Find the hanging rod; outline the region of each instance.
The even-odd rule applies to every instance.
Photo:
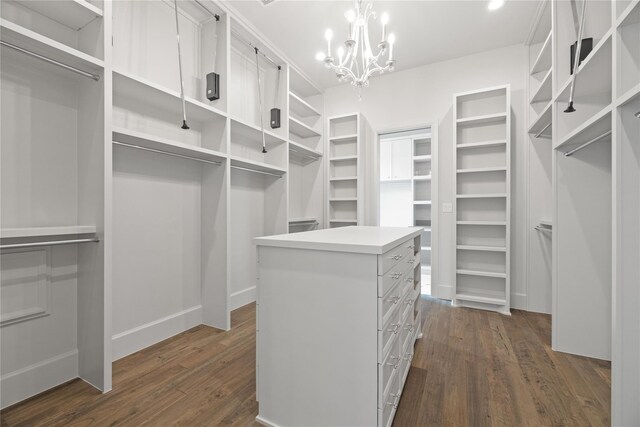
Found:
[[[553,233],[552,232],[552,230],[553,229],[540,226],[535,226],[534,229],[538,231],[545,232]]]
[[[316,160],[317,160],[321,157],[308,154],[292,148],[288,149],[293,152],[297,153],[301,156]]]
[[[243,38],[241,35],[234,31],[231,31],[232,35],[242,42],[248,45],[253,49],[255,50],[268,61],[279,70],[281,70],[281,65],[280,65],[265,54],[256,46],[252,43]]]
[[[570,156],[592,144],[599,141],[608,136],[611,135],[612,131],[610,130],[603,134],[583,144],[572,150],[565,153],[563,154],[567,157],[571,157]]]
[[[239,170],[247,171],[276,177],[278,178],[282,178],[282,175],[280,174],[257,170],[243,167],[234,165],[232,165],[231,168]]]
[[[0,40],[0,44],[20,52],[34,57],[41,60],[57,66],[67,70],[92,79],[96,81],[100,81],[100,75],[90,73],[44,56],[4,41]]]
[[[541,137],[545,130],[546,131],[552,124],[552,122],[548,123],[543,129],[534,136],[536,139]]]
[[[216,21],[220,21],[220,15],[217,14],[213,12],[204,5],[198,0],[194,0],[194,2],[214,18],[215,18]]]
[[[218,166],[222,165],[222,162],[203,159],[194,157],[177,154],[145,147],[132,144],[115,141],[113,141],[114,144],[136,149],[172,156],[201,162],[211,164]]]
[[[31,247],[54,246],[72,244],[84,243],[99,242],[99,238],[95,237],[93,238],[78,239],[68,240],[50,241],[36,242],[26,243],[12,244],[0,245],[0,249],[8,249],[27,248]]]

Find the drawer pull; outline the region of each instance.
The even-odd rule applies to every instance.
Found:
[[[409,249],[414,249],[414,245],[410,245],[406,247]]]
[[[412,305],[413,305],[414,301],[410,300],[412,299],[407,299],[406,301],[405,299],[405,304],[409,306]]]
[[[389,258],[397,261],[398,260],[402,258],[402,255],[391,255]]]
[[[393,302],[394,305],[397,304],[400,299],[400,297],[396,295],[396,296],[391,297],[386,300],[388,302]]]
[[[410,331],[408,332],[412,332],[414,328],[414,326],[412,323],[411,325],[405,326],[405,328],[403,329]]]
[[[394,328],[386,330],[389,332],[394,332],[392,333],[397,334],[400,326],[399,324],[393,324],[393,327]]]
[[[413,278],[409,277],[404,280],[409,283],[413,282]]]
[[[398,401],[400,397],[400,394],[393,394],[393,393],[389,395],[394,398],[393,402],[387,402],[387,405],[390,405],[394,407],[394,409],[397,409],[398,407]]]
[[[397,279],[401,277],[403,273],[395,272],[396,273],[392,273],[391,276],[393,279]]]
[[[411,361],[413,357],[413,353],[406,353],[404,360]]]
[[[411,259],[407,261],[407,263],[412,264],[414,263],[415,259],[416,258],[412,259]]]
[[[390,356],[390,360],[398,359],[398,363],[387,362],[386,365],[388,366],[392,366],[395,371],[398,367],[401,360],[401,357],[397,356]]]

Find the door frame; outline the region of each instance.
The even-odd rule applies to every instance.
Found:
[[[376,130],[376,140],[372,152],[371,157],[373,169],[370,176],[372,177],[371,187],[374,191],[371,193],[369,208],[373,210],[376,226],[380,226],[380,143],[383,136],[395,133],[406,132],[430,128],[432,136],[431,152],[432,158],[432,165],[431,198],[432,202],[431,217],[432,224],[431,237],[431,296],[437,298],[445,298],[445,295],[440,295],[441,287],[439,281],[439,236],[440,232],[439,227],[440,223],[439,192],[439,153],[438,120],[431,119],[418,124],[399,127]]]

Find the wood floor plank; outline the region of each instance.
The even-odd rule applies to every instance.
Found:
[[[395,427],[426,426],[480,426],[607,425],[610,421],[610,366],[608,362],[555,352],[550,347],[550,316],[514,310],[511,318],[488,312],[452,307],[446,302],[425,298],[421,302],[423,309],[423,339],[417,341],[412,364],[394,422]],[[15,405],[0,412],[1,427],[28,426],[257,426],[258,404],[255,400],[255,303],[232,312],[232,331],[224,332],[205,326],[199,326],[113,363],[114,389],[104,396],[81,380],[76,380]]]

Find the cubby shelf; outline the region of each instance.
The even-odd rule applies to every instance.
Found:
[[[430,175],[417,175],[419,176],[414,176],[413,179],[415,181],[428,181],[432,180],[432,176]]]
[[[413,156],[413,161],[422,162],[428,162],[432,160],[432,156],[430,155],[421,155],[417,156]]]
[[[462,169],[458,169],[457,172],[459,174],[474,173],[495,172],[504,172],[508,171],[506,167],[488,167],[486,168],[476,168]]]
[[[104,67],[104,62],[99,59],[28,29],[14,23],[5,19],[0,19],[0,39],[21,48],[57,61],[67,65],[72,66],[84,71],[95,74],[102,74]]]
[[[466,275],[484,277],[502,278],[506,278],[506,273],[493,272],[476,270],[461,269],[457,269],[455,273],[462,275]]]
[[[356,176],[351,176],[349,177],[338,177],[330,178],[331,183],[332,182],[345,181],[354,181],[358,179]]]
[[[624,23],[635,10],[636,8],[640,8],[640,3],[636,0],[631,0],[626,8],[619,16],[616,20],[616,27],[621,27],[619,26],[624,25]]]
[[[354,219],[333,219],[328,222],[332,223],[336,223],[351,224],[357,224],[358,221]]]
[[[329,159],[331,163],[332,162],[339,162],[344,161],[357,160],[358,156],[354,155],[352,156],[347,156],[333,157]]]
[[[145,148],[170,154],[175,154],[181,156],[185,156],[207,161],[221,162],[225,161],[227,157],[225,154],[212,150],[150,135],[140,132],[118,127],[113,127],[112,134],[113,141],[122,143],[126,145]]]
[[[636,98],[640,97],[640,83],[630,89],[618,98],[616,102],[616,106],[619,107],[623,106],[629,103],[634,101]]]
[[[497,298],[479,295],[475,295],[470,293],[460,293],[455,295],[458,300],[488,304],[501,306],[506,305],[506,299],[502,298]]]
[[[76,226],[39,227],[11,228],[0,229],[0,238],[9,239],[45,237],[56,236],[71,236],[89,234],[94,234],[98,231],[96,227],[87,225],[83,226]]]
[[[553,70],[549,69],[532,98],[530,104],[546,102],[547,103],[552,100],[552,71]]]
[[[237,156],[231,155],[229,157],[230,161],[230,165],[253,171],[260,172],[264,172],[270,174],[274,174],[280,176],[284,175],[287,171],[285,169],[264,163],[243,158]]]
[[[310,126],[297,119],[293,117],[289,117],[289,132],[301,138],[319,137],[321,134]]]
[[[313,218],[309,217],[311,218],[291,218],[288,220],[289,224],[303,224],[317,222],[317,218]]]
[[[558,144],[554,146],[555,149],[566,148],[577,144],[586,142],[593,138],[595,138],[611,130],[612,126],[612,105],[609,105],[592,117],[561,140]]]
[[[301,144],[297,143],[293,141],[289,141],[289,147],[290,159],[293,163],[301,165],[305,165],[321,159],[323,155],[319,152],[311,149]]]
[[[476,226],[505,226],[507,225],[506,221],[457,221],[456,223],[457,225]]]
[[[148,104],[176,113],[176,125],[181,125],[182,111],[182,104],[180,94],[177,92],[154,83],[146,79],[125,71],[114,69],[113,74],[114,98],[121,96],[143,101]],[[215,108],[189,97],[185,97],[185,101],[187,120],[192,119],[201,122],[207,122],[214,121],[223,122],[227,119],[225,113]]]
[[[262,144],[262,131],[259,126],[248,123],[240,119],[233,117],[230,118],[231,124],[231,143],[233,144],[236,139],[240,139],[244,141],[251,141],[257,144]],[[268,150],[275,145],[278,145],[286,142],[286,140],[278,135],[265,129],[264,131],[265,137],[265,142]]]
[[[354,202],[358,200],[357,198],[353,197],[348,197],[344,198],[331,198],[330,197],[329,202]]]
[[[590,93],[600,90],[609,90],[612,83],[603,77],[603,72],[611,72],[612,44],[612,36],[613,30],[610,29],[602,38],[584,60],[580,64],[577,77],[581,84],[576,84],[575,93],[574,95],[575,99],[584,99],[584,93]],[[553,101],[560,101],[569,99],[572,76],[569,76],[565,83],[561,86]]]
[[[346,134],[348,135],[344,135],[332,137],[329,138],[330,142],[337,143],[354,142],[357,138],[358,134]]]
[[[475,251],[498,252],[506,252],[506,247],[485,246],[477,245],[458,245],[455,247],[459,250]]]
[[[95,19],[103,16],[102,10],[90,3],[84,0],[44,1],[22,0],[15,0],[21,5],[51,19],[76,31],[82,28]]]
[[[432,203],[432,202],[428,200],[424,200],[420,201],[421,200],[416,200],[412,203],[415,205],[431,205]]]
[[[492,147],[506,145],[506,140],[495,140],[497,141],[492,141],[478,142],[458,144],[456,147],[458,149],[475,149],[479,148]]]
[[[307,102],[294,93],[289,91],[289,107],[291,111],[300,117],[310,117],[321,116],[321,113]]]
[[[551,30],[545,40],[530,72],[530,76],[550,69],[552,65],[552,33]]]
[[[552,122],[552,111],[553,101],[550,101],[538,117],[530,127],[528,133],[533,135],[537,135],[541,132],[547,131],[547,135],[551,133],[548,125]]]
[[[457,119],[456,121],[459,126],[473,126],[505,121],[507,117],[507,113],[497,113],[495,114],[491,114]]]

